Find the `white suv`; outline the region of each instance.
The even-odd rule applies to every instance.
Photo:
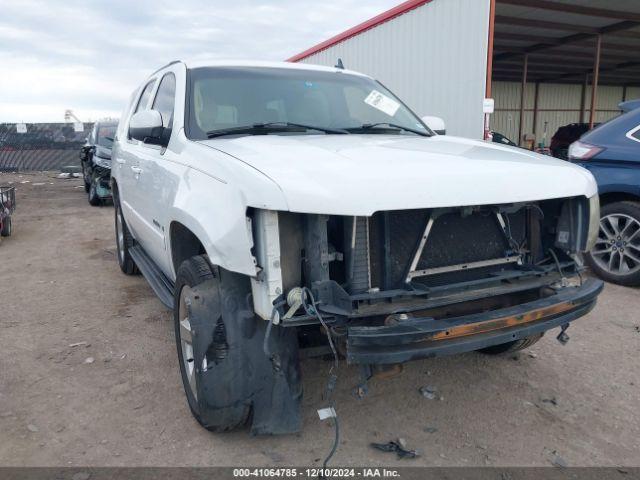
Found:
[[[559,341],[566,342],[568,324],[592,310],[603,284],[599,280],[583,278],[579,253],[589,249],[598,228],[599,210],[596,184],[590,173],[580,167],[521,149],[437,134],[384,86],[365,75],[342,69],[284,63],[171,63],[152,74],[132,96],[120,122],[114,144],[112,176],[119,264],[126,275],[141,271],[161,300],[174,311],[176,340],[181,373],[189,405],[196,419],[209,430],[228,431],[252,419],[252,433],[287,433],[301,428],[299,350],[324,355],[327,342],[351,363],[361,365],[363,381],[384,367],[410,360],[475,350],[496,354],[523,348],[535,342],[550,328],[560,327]]]

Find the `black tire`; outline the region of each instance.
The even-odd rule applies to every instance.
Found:
[[[640,262],[636,262],[627,256],[623,256],[624,262],[628,269],[628,273],[623,273],[619,270],[622,266],[620,258],[621,252],[627,251],[626,255],[630,254],[635,258],[640,260],[640,233],[638,229],[640,224],[640,203],[626,201],[605,204],[601,209],[601,225],[598,238],[598,242],[592,251],[585,255],[585,260],[594,273],[605,281],[625,286],[640,286]],[[608,237],[603,226],[606,217],[611,215],[620,216],[630,223],[637,222],[637,225],[630,225],[627,235]],[[597,254],[599,250],[604,250],[616,248],[617,253]],[[610,266],[611,255],[615,255],[612,269],[604,268]],[[632,237],[634,246],[630,247],[632,241],[626,242],[630,239],[631,233],[638,233]],[[607,240],[616,242],[612,245],[607,245]],[[614,268],[616,259],[618,268]],[[619,228],[624,231],[624,227]]]
[[[95,206],[100,206],[102,203],[102,199],[98,196],[97,191],[97,182],[100,180],[95,179],[91,181],[91,182],[88,193],[88,201],[90,205]]]
[[[138,273],[138,269],[128,250],[135,245],[135,242],[129,231],[122,213],[121,207],[119,201],[114,201],[115,221],[115,227],[117,251],[117,257],[120,268],[122,272],[128,275],[133,275]]]
[[[212,268],[205,256],[199,255],[184,261],[179,268],[176,280],[174,298],[174,318],[176,343],[181,376],[189,407],[196,420],[207,430],[215,432],[227,432],[241,427],[246,424],[251,412],[251,404],[243,398],[241,384],[249,372],[243,372],[242,364],[228,362],[220,367],[214,382],[204,377],[204,373],[198,361],[198,332],[205,330],[190,324],[187,330],[181,322],[189,322],[189,318],[181,319],[185,315],[186,303],[182,290],[186,287],[191,289],[206,282],[214,283],[209,290],[211,298],[206,298],[213,316],[209,320],[215,327],[212,332],[213,344],[220,331],[223,338],[220,348],[215,347],[216,355],[224,355],[224,347],[229,348],[227,342],[231,343],[230,330],[239,327],[240,322],[239,318],[225,318],[222,300],[226,303],[244,302],[247,292],[236,289],[221,294],[223,277],[235,275],[217,268]],[[224,405],[213,406],[202,400],[206,389],[215,390],[214,396],[223,399]],[[189,352],[188,346],[183,346],[182,340],[183,332],[191,332],[191,361],[188,360]],[[207,352],[213,347],[209,346]]]
[[[485,354],[496,355],[514,352],[525,349],[531,346],[539,341],[543,337],[544,333],[540,333],[526,338],[492,346],[484,348],[478,351]]]
[[[12,230],[12,221],[11,216],[6,216],[3,221],[2,223],[2,227],[0,231],[0,236],[5,237],[11,236]]]

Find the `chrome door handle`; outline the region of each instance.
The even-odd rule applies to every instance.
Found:
[[[131,166],[131,170],[136,174],[138,174],[142,173],[142,169],[139,167],[135,166]]]

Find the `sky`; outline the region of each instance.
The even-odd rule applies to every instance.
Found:
[[[270,60],[283,60],[399,4],[402,0],[235,0],[231,1],[213,0],[0,0],[0,122],[63,122],[65,109],[70,109],[83,121],[92,121],[106,117],[118,117],[131,93],[150,73],[172,60],[206,58]]]

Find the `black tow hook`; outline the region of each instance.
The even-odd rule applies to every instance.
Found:
[[[372,365],[368,364],[361,364],[359,370],[359,377],[360,382],[355,388],[353,392],[354,396],[358,399],[363,399],[367,395],[369,390],[368,385],[368,381],[372,378],[373,374],[373,370]]]
[[[563,345],[566,345],[570,339],[570,338],[566,332],[566,331],[569,327],[568,323],[561,326],[561,330],[557,337],[556,337],[559,342]]]

